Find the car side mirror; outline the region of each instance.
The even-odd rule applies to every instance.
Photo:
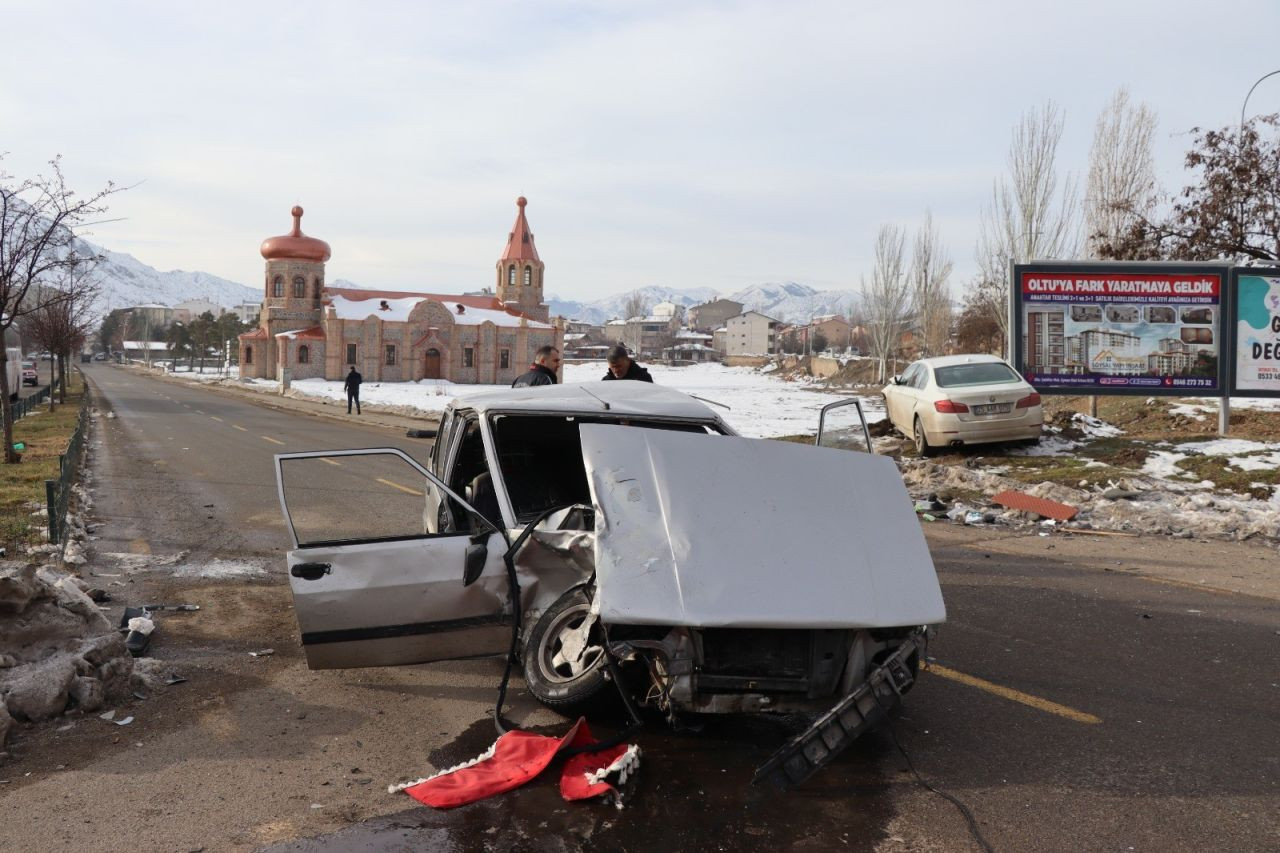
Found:
[[[473,540],[466,550],[464,560],[464,587],[469,586],[479,579],[487,562],[487,545],[488,533],[486,532],[480,541]]]
[[[903,384],[902,377],[901,375],[897,375],[892,378],[892,383],[895,385],[899,385]]]

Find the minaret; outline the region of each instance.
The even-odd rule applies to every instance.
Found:
[[[496,292],[499,300],[509,307],[520,311],[533,319],[545,322],[549,321],[549,307],[543,303],[543,285],[544,265],[539,258],[534,243],[534,238],[525,216],[526,199],[522,196],[517,199],[518,213],[503,254],[496,265]]]

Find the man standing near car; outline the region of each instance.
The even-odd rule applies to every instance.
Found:
[[[359,396],[359,391],[362,381],[362,377],[353,364],[344,382],[344,388],[347,395],[348,414],[351,414],[352,404],[354,402],[357,415],[361,414]]]
[[[602,380],[632,380],[652,383],[653,380],[648,371],[633,360],[625,346],[614,346],[607,355],[608,371],[604,376]]]
[[[547,345],[538,349],[535,354],[534,360],[527,372],[516,378],[512,384],[512,388],[551,385],[557,384],[557,371],[561,362],[560,352],[553,346]]]

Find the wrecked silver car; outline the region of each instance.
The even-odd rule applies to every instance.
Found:
[[[569,713],[621,692],[628,702],[655,707],[667,714],[780,711],[827,712],[761,772],[799,782],[892,706],[913,683],[928,628],[946,618],[938,578],[894,461],[874,454],[859,401],[844,399],[824,408],[816,446],[738,437],[714,410],[693,397],[652,384],[626,381],[497,391],[454,401],[443,415],[428,467],[391,448],[279,454],[275,460],[281,502],[294,545],[287,558],[302,644],[311,669],[389,665],[511,653],[537,700]]]

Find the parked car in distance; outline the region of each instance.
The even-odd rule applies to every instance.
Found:
[[[108,360],[108,354],[104,352],[100,352],[93,355],[93,360],[101,362]]]
[[[913,441],[920,456],[931,456],[941,447],[1010,441],[1038,442],[1043,428],[1043,412],[1040,395],[1005,361],[995,356],[974,354],[934,357],[914,362],[883,389],[887,414],[893,426]]]
[[[36,362],[32,361],[22,361],[21,368],[22,384],[34,386],[38,385],[38,375]]]

